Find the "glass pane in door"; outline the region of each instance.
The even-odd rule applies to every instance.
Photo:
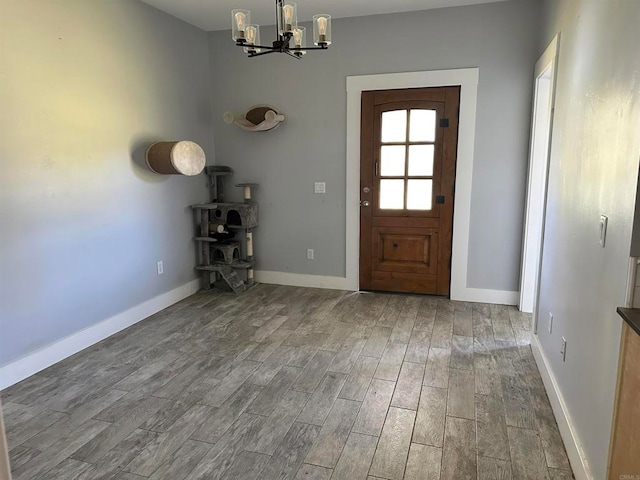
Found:
[[[431,210],[432,206],[432,187],[433,181],[431,180],[408,179],[407,196],[407,209],[412,210]]]
[[[431,142],[435,141],[436,125],[436,110],[431,110],[422,109],[418,110],[410,110],[410,125],[409,140],[412,142],[418,142],[420,141]]]
[[[409,148],[409,153],[408,176],[433,176],[434,150],[434,145],[411,145]]]
[[[394,111],[387,111],[382,113],[381,141],[386,143],[393,142],[406,142],[407,110],[396,110]]]
[[[381,163],[380,176],[405,176],[405,157],[406,147],[403,145],[392,145],[390,146],[381,146]]]
[[[379,209],[404,209],[404,180],[400,179],[382,179],[380,182],[380,188]]]

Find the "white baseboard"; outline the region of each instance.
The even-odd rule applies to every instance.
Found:
[[[539,370],[558,425],[561,436],[564,443],[571,466],[576,480],[594,480],[586,458],[581,447],[581,443],[573,426],[568,409],[560,391],[554,375],[550,368],[545,355],[539,342],[537,335],[533,334],[531,340],[531,345],[534,357]]]
[[[255,270],[255,278],[256,282],[260,283],[307,287],[342,290],[357,290],[346,277],[323,276],[317,275],[299,274],[293,273]]]
[[[168,292],[164,293],[116,315],[61,339],[0,368],[0,390],[4,389],[116,333],[197,292],[200,287],[200,280],[196,279],[187,283]]]
[[[515,291],[509,291],[485,289],[471,288],[468,287],[459,289],[454,289],[452,285],[451,294],[451,299],[460,301],[484,303],[510,305],[517,305],[519,298],[519,292]]]

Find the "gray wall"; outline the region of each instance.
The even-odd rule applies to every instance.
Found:
[[[480,75],[473,183],[468,282],[471,287],[513,291],[518,289],[533,68],[537,52],[539,5],[537,1],[515,0],[483,5],[337,20],[333,22],[334,45],[326,52],[312,52],[299,62],[280,53],[250,60],[231,42],[229,31],[210,33],[214,133],[217,163],[229,165],[236,170],[236,180],[260,182],[256,197],[261,203],[261,222],[255,233],[258,269],[306,274],[345,276],[345,221],[346,77],[352,75],[479,67]],[[244,112],[250,105],[270,103],[287,113],[287,123],[274,132],[259,134],[245,132],[222,122],[223,111]],[[313,194],[313,181],[327,181],[327,195]],[[315,248],[316,261],[306,261],[306,248]],[[271,27],[262,29],[263,42],[274,36]],[[314,12],[308,7],[298,17],[309,19]]]
[[[624,304],[627,285],[627,271],[635,202],[640,144],[640,29],[640,3],[635,0],[602,1],[574,0],[553,0],[545,2],[544,45],[560,30],[561,35],[554,124],[549,176],[548,201],[541,284],[539,338],[568,409],[574,427],[595,479],[605,479],[615,389],[621,327],[621,320],[614,311],[616,307]],[[598,245],[600,213],[609,215],[608,230],[605,249]],[[567,339],[567,360],[563,363],[559,353],[562,335]],[[553,334],[548,334],[548,312],[554,315]]]
[[[145,146],[157,139],[190,139],[199,143],[212,158],[213,150],[209,103],[207,38],[204,32],[137,1],[0,1],[0,249],[0,366],[61,338],[182,285],[194,278],[193,226],[188,205],[208,198],[203,178],[154,176],[142,166]],[[156,276],[156,260],[164,260],[165,274]]]

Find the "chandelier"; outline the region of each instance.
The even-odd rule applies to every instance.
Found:
[[[250,11],[242,9],[232,10],[232,37],[237,46],[242,46],[244,51],[250,57],[260,56],[276,52],[287,54],[296,58],[300,58],[309,50],[326,50],[331,43],[331,16],[326,14],[313,15],[313,46],[306,47],[306,27],[298,26],[296,4],[285,0],[276,0],[276,31],[277,37],[270,46],[261,45],[260,38],[260,26],[256,24],[251,24]]]

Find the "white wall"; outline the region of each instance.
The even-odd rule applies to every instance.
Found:
[[[4,1],[0,2],[0,362],[1,366],[195,279],[192,215],[188,206],[208,198],[204,178],[154,176],[144,166],[144,149],[155,140],[189,139],[200,143],[212,161],[213,151],[210,117],[207,38],[204,32],[140,2],[126,0]],[[164,276],[156,276],[156,260],[164,260]]]
[[[544,39],[540,52],[557,32],[561,33],[550,171],[540,299],[538,336],[561,396],[565,402],[578,444],[594,479],[605,479],[606,471],[622,319],[616,314],[615,307],[624,305],[640,149],[640,2],[633,0],[547,0],[545,4]],[[608,215],[608,231],[605,249],[598,245],[600,214]],[[567,357],[564,363],[559,353],[562,335],[567,339]],[[549,311],[554,315],[553,333],[548,335],[547,322]]]
[[[217,162],[235,168],[237,181],[253,181],[261,183],[255,195],[260,204],[261,222],[254,234],[258,270],[345,277],[345,222],[346,76],[355,75],[480,67],[467,286],[508,291],[518,290],[533,67],[536,57],[539,5],[535,0],[515,0],[507,2],[388,15],[335,20],[333,27],[334,43],[327,52],[310,52],[300,62],[279,53],[249,60],[231,41],[229,31],[210,33],[214,132]],[[243,112],[252,104],[271,103],[289,116],[286,124],[272,132],[258,134],[245,132],[222,122],[223,111]],[[313,181],[326,181],[327,195],[313,194]],[[312,5],[300,6],[299,19],[311,19]],[[261,33],[265,43],[273,38],[273,27],[264,27]],[[306,248],[315,249],[315,261],[306,260]]]

